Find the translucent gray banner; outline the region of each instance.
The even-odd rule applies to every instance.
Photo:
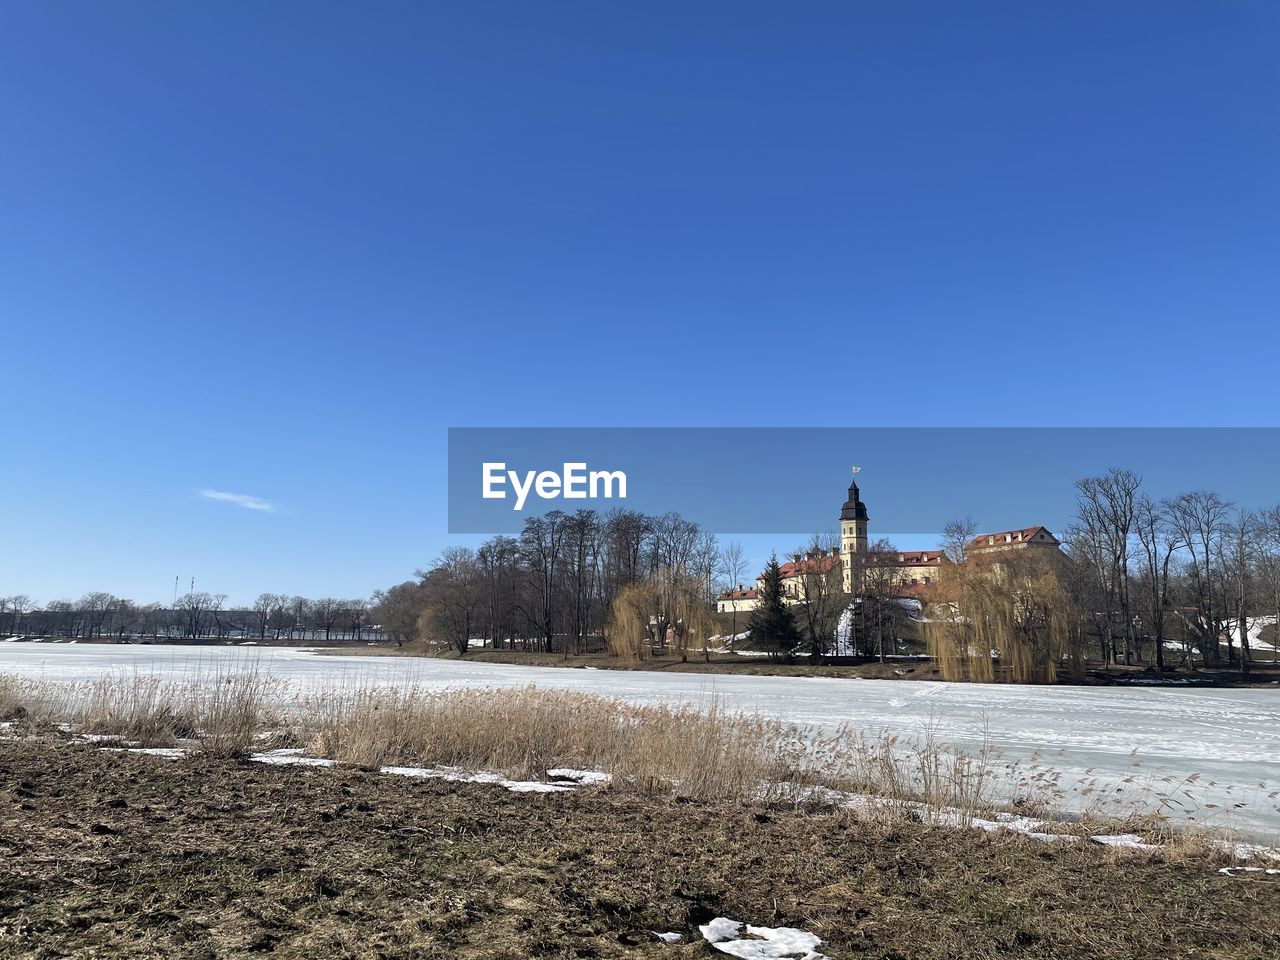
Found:
[[[558,510],[626,508],[652,514],[676,511],[716,533],[793,533],[832,529],[846,496],[854,468],[875,529],[900,533],[936,533],[952,518],[971,516],[985,529],[1012,529],[1043,525],[1058,531],[1075,512],[1075,480],[1121,466],[1143,475],[1145,493],[1157,498],[1197,489],[1212,490],[1242,506],[1261,507],[1280,502],[1280,428],[450,428],[448,532],[458,534],[517,533],[528,516]]]

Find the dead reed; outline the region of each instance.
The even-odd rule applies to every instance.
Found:
[[[1124,795],[1088,783],[1065,787],[1061,773],[1039,762],[1006,762],[985,740],[971,751],[942,742],[934,724],[915,740],[843,728],[829,735],[723,709],[714,699],[705,706],[638,705],[587,694],[534,688],[438,690],[415,686],[357,686],[308,697],[296,696],[277,680],[247,670],[174,682],[146,676],[112,676],[85,683],[59,683],[0,676],[0,717],[7,735],[57,724],[68,732],[116,738],[141,747],[191,746],[224,757],[243,756],[271,741],[302,745],[317,756],[371,769],[389,765],[487,770],[517,779],[543,779],[555,768],[602,771],[612,775],[612,789],[696,799],[786,803],[833,802],[891,817],[895,815],[963,825],[1000,809],[1048,821],[1075,835],[1133,832],[1199,852],[1208,842],[1202,821],[1195,834],[1171,829],[1171,803],[1192,804],[1189,783],[1140,785],[1136,770]]]
[[[737,798],[759,794],[761,783],[780,781],[796,762],[796,738],[781,724],[726,712],[713,703],[706,711],[693,707],[639,706],[581,693],[533,689],[427,690],[409,687],[356,691],[313,699],[300,720],[316,753],[339,761],[369,767],[407,764],[493,770],[517,777],[544,777],[547,770],[560,767],[609,771],[619,786],[650,792],[670,792],[693,798]]]

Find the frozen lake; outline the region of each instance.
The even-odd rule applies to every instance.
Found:
[[[1271,842],[1280,839],[1280,801],[1266,795],[1280,789],[1280,689],[1115,688],[1029,687],[873,680],[709,675],[531,667],[394,657],[330,657],[289,648],[0,643],[0,673],[73,681],[91,679],[111,672],[193,678],[252,667],[285,680],[303,692],[363,684],[480,687],[537,686],[576,690],[647,703],[704,703],[715,697],[728,707],[828,730],[845,723],[873,735],[882,731],[917,737],[932,725],[939,740],[963,746],[979,745],[985,735],[1006,761],[1016,761],[1024,774],[1039,766],[1059,771],[1071,805],[1088,803],[1072,795],[1093,780],[1131,793],[1197,778],[1177,794],[1187,807],[1167,812]]]

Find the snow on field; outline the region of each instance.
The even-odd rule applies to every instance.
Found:
[[[823,942],[817,936],[794,928],[773,928],[745,925],[745,933],[741,933],[744,923],[721,917],[698,927],[706,941],[718,951],[746,960],[825,960],[825,956],[815,949]]]
[[[1096,842],[1109,846],[1118,848],[1140,850],[1159,850],[1159,845],[1144,842],[1141,836],[1134,834],[1122,834],[1120,835],[1103,835],[1091,837]]]
[[[292,765],[329,767],[334,766],[336,762],[331,759],[310,756],[306,755],[304,750],[296,748],[282,748],[254,754],[249,757],[250,761],[271,765]]]
[[[570,781],[580,785],[595,785],[607,783],[612,780],[612,775],[601,771],[579,770],[564,768],[546,770],[548,778],[552,780]]]
[[[123,752],[174,760],[185,758],[188,752],[188,748],[178,747],[166,747],[162,748],[156,747],[149,748],[120,746],[107,746],[98,748],[103,750]]]
[[[379,772],[386,774],[419,778],[442,779],[450,781],[493,785],[500,786],[510,791],[520,793],[549,793],[570,791],[574,789],[571,785],[559,784],[536,781],[520,781],[507,779],[498,774],[484,771],[472,772],[450,767],[424,767],[382,766]]]
[[[1280,869],[1249,866],[1243,867],[1230,867],[1220,868],[1218,872],[1223,875],[1234,877],[1241,874],[1256,874],[1261,873],[1268,876],[1273,875],[1280,875]]]
[[[297,648],[122,645],[33,645],[22,643],[0,648],[0,672],[57,680],[85,680],[107,675],[158,675],[185,681],[253,668],[279,678],[296,692],[317,693],[369,685],[389,686],[411,684],[434,688],[538,686],[582,691],[644,703],[707,704],[717,699],[726,708],[754,712],[825,732],[846,723],[872,734],[884,731],[912,737],[932,728],[938,740],[973,749],[986,738],[1006,762],[1017,762],[1015,778],[1039,771],[1058,771],[1064,806],[1084,809],[1100,796],[1152,803],[1152,790],[1170,795],[1165,812],[1175,820],[1190,819],[1271,843],[1280,833],[1280,813],[1266,792],[1280,789],[1280,689],[1239,689],[977,685],[908,681],[749,676],[564,669],[407,658],[318,656]]]

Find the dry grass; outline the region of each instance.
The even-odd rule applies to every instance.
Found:
[[[940,743],[935,726],[930,725],[922,738],[908,741],[886,733],[873,738],[861,731],[843,727],[832,736],[814,740],[809,765],[822,773],[822,781],[885,800],[947,808],[969,815],[992,807],[997,754],[986,742],[975,752]]]
[[[358,688],[293,700],[274,682],[251,671],[180,683],[142,676],[113,676],[82,684],[57,684],[0,678],[0,706],[11,713],[42,716],[75,732],[117,737],[147,747],[197,741],[208,753],[231,757],[250,751],[268,729],[308,746],[315,754],[366,769],[390,765],[442,766],[489,770],[520,778],[540,778],[557,766],[610,772],[617,788],[706,800],[796,801],[813,795],[815,785],[863,792],[886,798],[975,809],[985,802],[990,773],[986,751],[975,757],[937,743],[933,737],[909,747],[890,737],[872,741],[850,730],[819,740],[781,722],[727,711],[714,699],[706,707],[631,704],[589,694],[537,689],[432,690],[418,687]]]
[[[666,792],[697,799],[758,797],[762,784],[783,782],[801,759],[794,730],[758,718],[726,713],[714,704],[707,711],[691,707],[635,706],[591,695],[537,689],[432,691],[409,687],[329,696],[312,701],[312,715],[302,722],[312,730],[311,743],[318,754],[365,767],[393,764],[439,765],[493,770],[520,777],[541,777],[558,766],[611,772],[619,785],[647,792]]]
[[[179,683],[150,676],[109,676],[85,683],[63,683],[0,676],[0,714],[6,719],[18,719],[29,725],[60,724],[72,732],[112,737],[144,747],[165,747],[183,741],[197,742],[207,753],[220,756],[238,756],[248,751],[277,713],[269,709],[277,683],[253,671],[218,675],[203,680]]]
[[[383,688],[361,687],[298,699],[276,681],[250,670],[178,683],[142,676],[115,676],[88,683],[57,683],[0,676],[0,719],[19,720],[18,730],[58,724],[70,732],[115,737],[147,748],[187,744],[219,758],[243,756],[271,740],[307,746],[313,754],[367,770],[389,765],[487,770],[520,779],[545,779],[548,770],[560,767],[608,772],[614,790],[708,801],[843,803],[890,820],[935,819],[952,824],[989,816],[1001,806],[997,795],[1015,786],[1017,813],[1057,822],[1054,831],[1081,835],[1133,832],[1197,858],[1226,836],[1172,828],[1160,807],[1179,785],[1156,783],[1130,800],[1091,800],[1083,816],[1064,817],[1061,810],[1081,808],[1052,767],[1004,762],[985,742],[972,752],[940,742],[935,726],[916,741],[846,729],[824,737],[776,721],[726,711],[714,700],[707,706],[636,705],[583,693],[537,689],[434,690],[413,686]]]

